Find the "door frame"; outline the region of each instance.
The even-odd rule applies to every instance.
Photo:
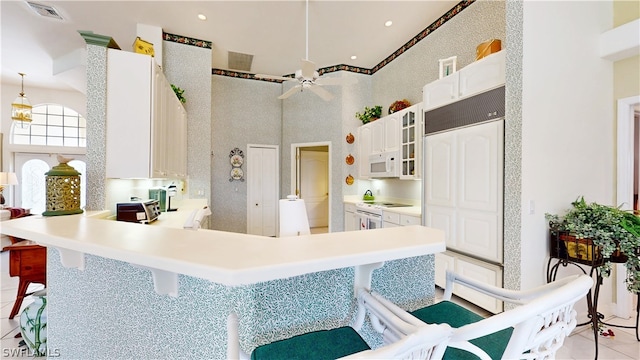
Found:
[[[290,177],[290,194],[296,194],[296,186],[298,173],[297,158],[297,153],[300,148],[323,146],[327,146],[328,150],[328,174],[327,172],[328,192],[328,232],[332,231],[332,190],[332,147],[330,141],[323,142],[297,143],[291,143],[290,162],[291,166]]]
[[[619,99],[617,102],[617,190],[616,205],[622,205],[622,209],[633,209],[634,150],[634,107],[640,103],[640,95]],[[623,276],[616,276],[616,303],[614,309],[614,315],[623,318],[629,318],[631,315],[631,305],[632,297],[631,293],[627,291]],[[625,274],[626,270],[623,264],[616,264],[616,274]]]

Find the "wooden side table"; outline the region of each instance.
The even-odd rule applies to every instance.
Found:
[[[27,291],[28,286],[32,283],[38,283],[46,285],[46,262],[47,256],[45,247],[38,245],[34,242],[29,240],[24,240],[2,248],[9,251],[9,273],[11,277],[19,276],[19,284],[15,303],[10,314],[9,319],[13,319],[19,311]]]

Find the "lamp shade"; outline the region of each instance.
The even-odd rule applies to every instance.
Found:
[[[17,177],[15,173],[11,172],[0,172],[0,185],[17,185],[18,183]]]

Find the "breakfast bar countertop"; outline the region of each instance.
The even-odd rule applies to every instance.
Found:
[[[32,240],[43,246],[53,247],[77,259],[89,254],[173,273],[192,276],[229,286],[234,286],[287,278],[322,271],[363,265],[443,252],[445,248],[444,233],[439,230],[418,225],[365,231],[339,232],[292,237],[276,238],[203,229],[197,231],[108,220],[101,218],[100,213],[48,217],[34,216],[3,223],[1,233]]]

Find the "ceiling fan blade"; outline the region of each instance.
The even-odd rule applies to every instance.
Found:
[[[297,79],[289,77],[285,77],[272,75],[260,74],[255,74],[254,76],[255,78],[268,79],[278,80],[287,81],[293,81],[297,80]]]
[[[315,93],[323,99],[323,100],[328,101],[332,99],[333,95],[319,85],[313,85],[309,87],[309,91],[310,90]]]
[[[312,62],[308,60],[302,59],[301,62],[301,73],[303,78],[309,78],[309,79],[313,78],[316,68],[315,63]]]
[[[324,78],[318,78],[315,82],[316,84],[323,85],[346,85],[355,84],[359,81],[356,78],[352,77],[335,78],[333,77],[328,77]]]
[[[280,99],[285,99],[292,95],[294,93],[298,91],[301,87],[301,85],[296,85],[277,98]]]

